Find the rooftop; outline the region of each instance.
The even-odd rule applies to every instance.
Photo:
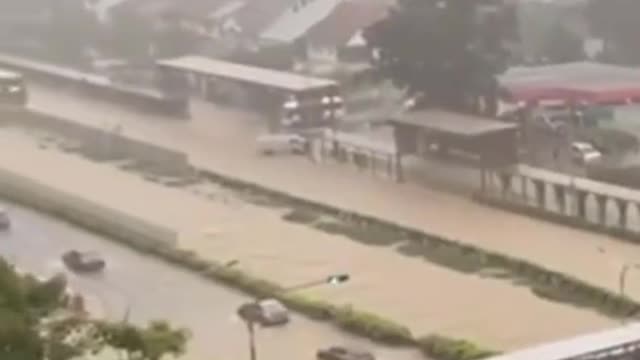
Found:
[[[609,350],[623,345],[635,343],[640,341],[640,323],[634,323],[623,327],[580,336],[565,340],[544,344],[526,349],[490,358],[486,360],[560,360],[578,358],[579,355],[585,355],[604,350]]]
[[[270,26],[265,29],[260,36],[263,40],[286,43],[289,43],[298,39],[304,35],[315,25],[330,15],[338,6],[343,0],[304,0],[301,5],[295,5],[283,12]]]
[[[344,46],[360,31],[380,20],[386,16],[389,10],[390,6],[382,1],[368,0],[343,0],[333,12],[327,17],[313,26],[307,33],[308,40],[315,45]]]
[[[529,67],[515,67],[510,69],[504,74],[499,77],[501,84],[506,87],[529,86],[554,86],[577,85],[588,85],[590,86],[608,84],[618,82],[634,82],[640,85],[640,69],[592,62],[574,62],[574,63]]]
[[[289,91],[301,91],[326,87],[337,86],[336,82],[332,80],[326,79],[307,77],[292,73],[273,70],[206,58],[201,56],[185,56],[177,58],[158,61],[159,65],[172,68],[191,71],[212,76],[253,84]]]
[[[489,118],[452,112],[443,110],[429,110],[403,112],[394,118],[393,122],[399,124],[408,124],[435,131],[463,136],[478,136],[511,129],[516,129],[517,125],[496,120]]]

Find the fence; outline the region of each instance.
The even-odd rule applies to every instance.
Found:
[[[398,169],[399,165],[398,153],[393,145],[373,141],[367,138],[347,133],[326,131],[316,137],[310,137],[310,155],[313,161],[320,163],[334,161],[345,164],[353,164],[359,171],[368,172],[376,176],[380,176],[394,180],[399,180],[399,173]]]

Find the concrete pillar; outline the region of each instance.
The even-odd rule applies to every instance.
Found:
[[[545,182],[541,180],[533,180],[534,188],[535,186],[535,191],[536,203],[539,208],[544,209],[545,209],[546,197],[546,191]]]
[[[499,176],[498,180],[500,188],[501,193],[503,198],[507,196],[507,195],[512,189],[512,182],[513,176],[509,175],[511,174],[502,173]]]
[[[607,220],[606,216],[607,204],[608,197],[601,195],[596,195],[595,197],[597,205],[597,212],[598,216],[597,223],[602,225],[606,225],[606,220]]]
[[[566,214],[567,203],[567,199],[566,188],[562,185],[557,184],[553,185],[553,187],[554,191],[553,192],[554,199],[558,205],[558,209],[559,213],[564,214],[562,215]]]
[[[586,217],[586,202],[588,193],[580,190],[576,190],[575,193],[576,213],[576,217],[577,217],[584,220]]]
[[[396,154],[395,164],[396,168],[396,178],[398,183],[400,183],[404,182],[404,176],[402,162],[402,155],[400,154]]]
[[[627,228],[627,219],[628,211],[627,211],[629,204],[627,201],[621,199],[617,199],[616,202],[618,208],[619,220],[619,225],[622,229],[626,230]]]

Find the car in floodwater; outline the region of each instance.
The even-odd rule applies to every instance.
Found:
[[[97,254],[92,252],[82,252],[75,250],[70,250],[62,255],[62,260],[65,266],[72,271],[78,273],[95,273],[103,271],[106,266],[106,261]]]

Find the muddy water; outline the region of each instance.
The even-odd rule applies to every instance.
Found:
[[[198,184],[183,188],[173,188],[145,181],[140,175],[126,172],[113,165],[93,163],[76,155],[61,152],[52,145],[37,144],[36,138],[17,131],[2,131],[0,140],[7,151],[0,154],[0,166],[29,177],[45,180],[49,185],[171,226],[181,232],[180,245],[219,260],[240,259],[241,267],[284,284],[294,284],[338,271],[351,273],[353,280],[344,286],[316,288],[312,293],[335,302],[351,303],[358,307],[382,314],[410,326],[416,334],[439,333],[467,338],[500,349],[510,349],[611,326],[615,323],[593,312],[539,299],[526,287],[497,279],[469,275],[399,254],[386,246],[372,246],[352,241],[341,235],[329,234],[306,225],[283,221],[282,216],[287,210],[275,207],[255,206],[235,194],[207,184]]]

